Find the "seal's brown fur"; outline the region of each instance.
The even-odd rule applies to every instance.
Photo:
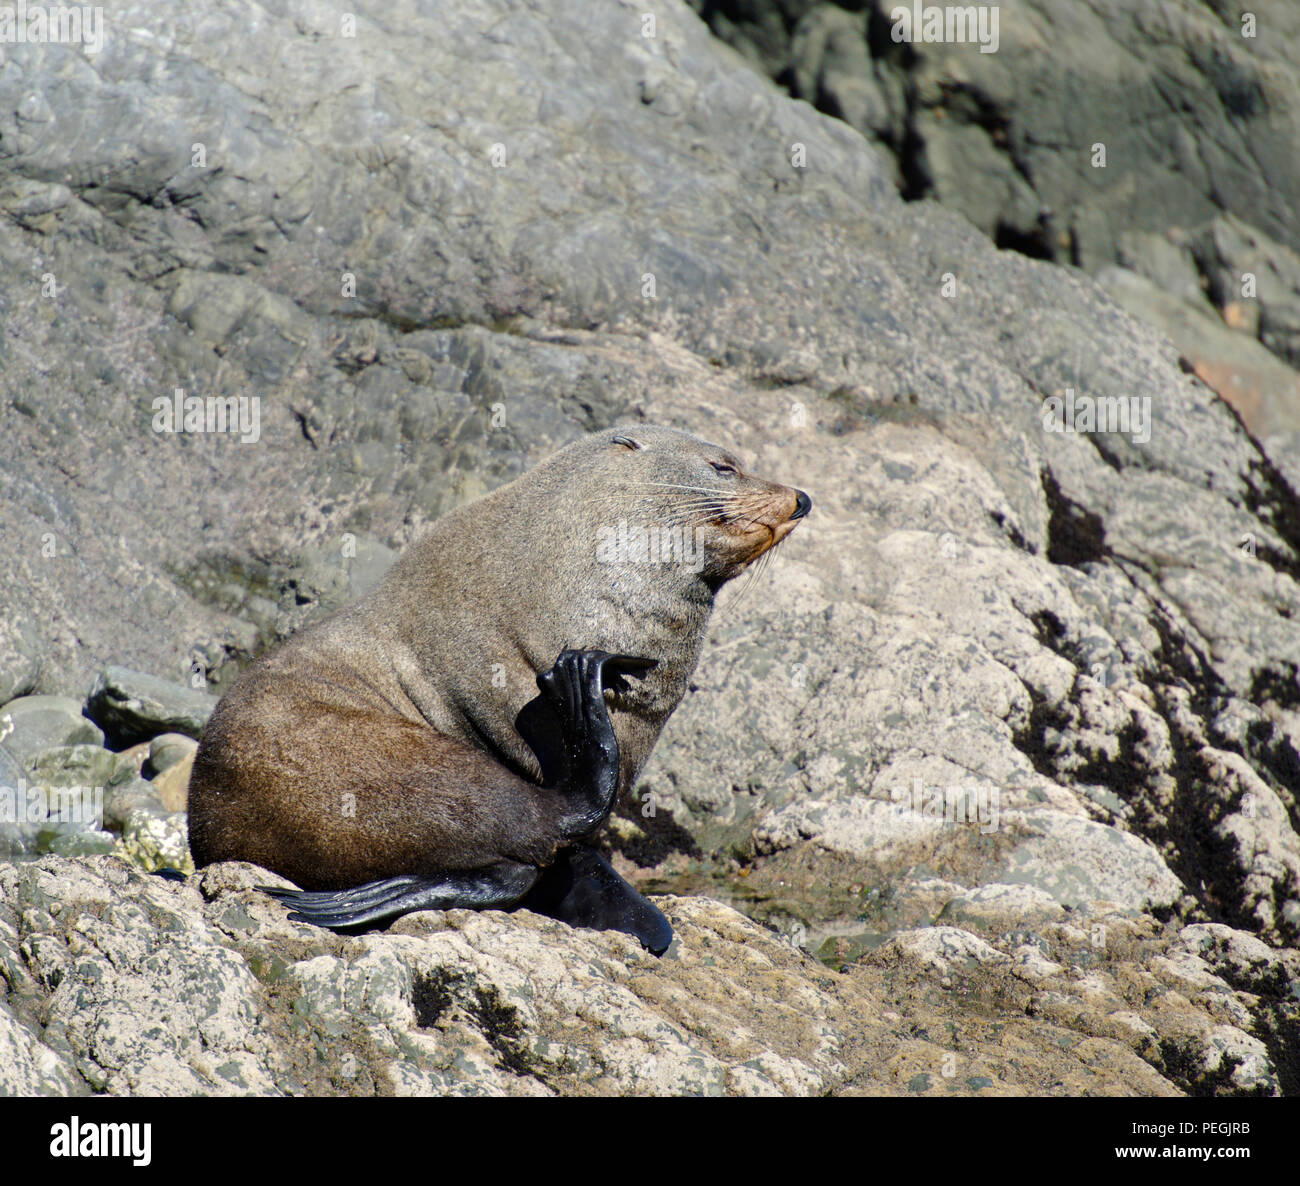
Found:
[[[382,583],[363,599],[304,630],[240,676],[215,709],[196,756],[190,787],[190,838],[197,866],[234,858],[259,863],[310,889],[340,889],[399,874],[485,868],[503,860],[544,867],[556,852],[559,805],[539,784],[537,760],[514,728],[519,709],[537,694],[536,678],[566,647],[654,657],[659,666],[621,693],[605,692],[620,752],[620,791],[631,787],[696,666],[715,592],[786,535],[809,506],[801,492],[745,474],[730,452],[674,429],[639,425],[594,434],[561,450],[514,482],[445,516],[403,554]],[[612,562],[597,544],[621,524],[699,529],[703,563]]]

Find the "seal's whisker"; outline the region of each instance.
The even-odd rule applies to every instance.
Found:
[[[756,526],[758,522],[757,518],[745,515],[739,510],[735,510],[725,517],[726,522],[732,524],[742,524],[748,528]]]
[[[705,511],[722,513],[726,505],[725,499],[691,498],[675,501],[666,506],[647,501],[639,507],[643,518],[656,520],[670,518],[687,518]],[[625,512],[621,517],[628,517]]]
[[[675,507],[697,503],[726,503],[734,501],[719,493],[697,494],[682,498],[675,499],[671,505]]]
[[[712,518],[705,509],[696,509],[686,514],[676,515],[671,514],[663,516],[658,522],[669,526],[683,525]]]
[[[733,601],[733,605],[747,594],[749,590],[758,580],[760,576],[772,562],[775,547],[769,547],[758,559],[755,563],[751,564],[740,587],[737,596]]]
[[[722,500],[699,500],[673,505],[667,513],[680,517],[689,516],[692,512],[700,510],[715,510],[721,512],[725,510],[727,504]]]
[[[690,490],[706,494],[717,496],[722,496],[726,493],[717,489],[694,485],[651,481],[647,485],[663,488]]]
[[[759,556],[758,560],[749,565],[734,597],[731,602],[732,609],[743,601],[754,583],[756,574],[761,564],[763,557]]]
[[[661,521],[661,529],[671,531],[681,530],[686,534],[690,534],[693,527],[700,530],[705,523],[713,520],[697,511],[688,516],[677,518],[666,518]]]
[[[704,512],[715,512],[721,515],[725,509],[725,503],[721,500],[704,500],[688,502],[684,504],[676,504],[665,512],[665,518],[685,520]]]

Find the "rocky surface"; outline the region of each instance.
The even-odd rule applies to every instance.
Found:
[[[1300,220],[1300,72],[1300,15],[1290,0],[1227,4],[1216,0],[1015,0],[997,7],[996,39],[959,41],[895,40],[897,1],[695,0],[713,30],[796,96],[849,123],[877,144],[893,164],[895,185],[909,198],[931,197],[960,212],[1002,245],[1096,273],[1122,303],[1172,337],[1207,384],[1235,405],[1256,433],[1274,438],[1277,453],[1300,453]],[[1121,266],[1146,283],[1102,274]]]
[[[143,875],[106,856],[75,862],[49,857],[19,866],[0,864],[0,969],[10,988],[0,1011],[0,1093],[219,1094],[894,1094],[1271,1094],[1277,1087],[1264,1042],[1249,1033],[1261,1004],[1300,972],[1295,953],[1278,954],[1249,935],[1220,926],[1167,927],[1109,911],[1072,915],[1016,891],[982,901],[962,923],[904,931],[847,972],[833,972],[722,904],[701,899],[662,898],[678,935],[661,961],[624,936],[578,931],[528,913],[426,912],[401,920],[386,934],[341,938],[286,920],[284,910],[250,887],[269,878],[253,866],[219,865],[184,886]]]
[[[39,695],[21,697],[0,708],[0,853],[28,857],[41,853],[84,854],[111,851],[142,868],[194,871],[188,848],[186,815],[189,776],[198,742],[193,735],[166,731],[179,726],[198,736],[215,698],[177,683],[111,666],[96,676],[84,706],[70,697]],[[109,738],[90,718],[96,714],[108,730]]]
[[[106,5],[107,47],[6,46],[0,80],[0,527],[15,577],[0,586],[0,717],[21,696],[59,696],[0,771],[107,790],[98,835],[14,824],[10,845],[41,860],[1,866],[2,1085],[16,1091],[551,1091],[1268,1093],[1300,1091],[1295,951],[1300,929],[1300,508],[1285,466],[1204,383],[1188,357],[1079,273],[1004,251],[941,205],[900,200],[891,163],[846,124],[784,97],[681,6],[665,6],[647,38],[637,10],[572,1],[467,3],[433,15],[416,3],[357,3],[355,37],[323,6],[210,2],[197,7]],[[369,585],[420,527],[592,427],[644,417],[730,444],[758,470],[809,489],[816,509],[762,572],[725,595],[694,685],[609,837],[622,869],[665,902],[680,944],[658,963],[619,937],[579,933],[524,914],[414,916],[387,934],[339,940],[284,922],[282,910],[247,888],[270,875],[217,869],[180,884],[144,875],[184,853],[182,717],[150,708],[137,677],[114,677],[133,724],[103,711],[105,667],[123,667],[209,701],[253,654]],[[153,400],[186,394],[261,398],[256,435],[153,432]],[[1129,432],[1056,431],[1044,401],[1136,397]]]

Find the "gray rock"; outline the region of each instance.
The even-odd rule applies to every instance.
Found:
[[[1252,431],[1266,438],[1300,429],[1300,376],[1251,334],[1229,328],[1206,302],[1193,303],[1169,294],[1162,286],[1125,269],[1110,266],[1100,270],[1096,279],[1126,309],[1163,331],[1178,347],[1189,369],[1233,406]]]
[[[26,788],[28,773],[24,766],[0,744],[0,856],[8,856],[30,852],[34,838],[34,831],[28,824],[22,794]]]
[[[100,830],[86,830],[57,835],[49,842],[47,851],[58,856],[69,857],[79,857],[108,854],[116,848],[119,838],[111,832]]]
[[[12,700],[0,709],[0,735],[6,748],[20,763],[29,764],[40,752],[56,747],[82,744],[103,745],[104,735],[94,722],[83,715],[81,703],[66,696],[32,695]]]
[[[15,788],[20,780],[26,778],[26,771],[20,762],[9,751],[5,746],[0,745],[0,787]]]
[[[0,703],[5,703],[33,692],[36,688],[42,669],[41,655],[43,644],[32,618],[26,614],[0,613]],[[0,539],[4,538],[3,519],[0,519]]]
[[[1300,366],[1300,254],[1232,215],[1222,215],[1198,230],[1189,245],[1211,297],[1228,324],[1257,336],[1266,348],[1293,367]],[[1254,285],[1254,295],[1247,297],[1243,292],[1248,276]]]
[[[1188,950],[1197,954],[1233,983],[1257,992],[1275,995],[1300,985],[1300,951],[1272,948],[1247,932],[1239,931],[1221,924],[1196,924],[1182,929],[1178,939]]]
[[[100,724],[117,745],[130,745],[171,731],[194,738],[200,737],[217,699],[208,693],[120,667],[105,667],[94,682],[86,700],[86,713]]]
[[[992,883],[956,895],[945,904],[941,918],[961,923],[978,923],[986,927],[1021,928],[1064,919],[1066,911],[1057,897],[1038,887],[1025,882],[1004,884]]]
[[[878,958],[888,960],[897,956],[937,973],[941,977],[948,977],[954,968],[963,967],[968,968],[1008,962],[1008,956],[969,932],[956,927],[940,926],[917,931],[903,932],[892,939],[886,949],[881,951]]]
[[[933,198],[960,212],[1002,245],[1097,273],[1117,263],[1151,280],[1167,300],[1187,301],[1190,317],[1221,318],[1292,368],[1300,366],[1300,180],[1293,145],[1300,137],[1300,86],[1295,69],[1300,37],[1288,0],[1269,0],[1226,16],[1199,0],[1166,0],[1156,25],[1127,0],[1094,0],[1083,12],[1070,0],[1027,0],[999,22],[996,53],[961,41],[894,41],[894,1],[789,4],[786,0],[693,0],[712,28],[798,97],[849,123],[892,156],[898,188],[910,198]],[[1242,402],[1233,373],[1207,368],[1197,373],[1254,426],[1250,391]],[[1249,272],[1259,291],[1244,298],[1241,285]],[[1164,330],[1167,312],[1151,320]]]
[[[1041,888],[1066,907],[1092,902],[1106,901],[1135,910],[1169,907],[1181,897],[1184,888],[1151,845],[1135,836],[1101,824],[1048,811],[1026,812],[1013,822],[1030,835],[1013,849],[1000,872],[1004,881]]]
[[[931,820],[893,804],[873,800],[854,798],[839,802],[801,801],[766,815],[754,830],[755,848],[760,853],[769,853],[788,848],[802,840],[812,840],[828,851],[861,857],[887,857],[903,851],[915,851],[943,830],[943,820]]]
[[[1257,35],[1244,37],[1239,13],[1227,18],[1197,0],[1169,0],[1158,28],[1126,0],[1095,0],[1083,11],[1069,0],[1027,0],[999,22],[996,53],[967,42],[893,41],[893,0],[858,3],[792,5],[786,0],[693,0],[716,32],[798,96],[881,140],[899,159],[901,180],[915,196],[927,194],[955,207],[988,233],[1089,269],[1114,261],[1122,234],[1199,226],[1222,211],[1293,247],[1300,245],[1300,172],[1292,151],[1300,126],[1300,92],[1293,67],[1299,35],[1286,0],[1263,0],[1252,7]],[[888,124],[881,124],[878,104],[843,102],[839,96],[854,84],[890,96]],[[996,206],[996,196],[1019,189],[1035,200]],[[1091,146],[1100,141],[1108,151],[1104,170],[1093,167]],[[830,29],[839,34],[833,56],[825,47]]]
[[[1183,233],[1163,233],[1144,231],[1124,231],[1119,235],[1117,261],[1120,266],[1150,281],[1163,294],[1195,306],[1200,314],[1208,313],[1205,303],[1207,282]],[[1101,269],[1096,274],[1099,281],[1105,269]]]
[[[106,852],[111,844],[111,837],[106,845],[102,833],[104,822],[104,793],[102,788],[83,784],[61,785],[20,780],[16,788],[0,787],[0,851],[9,856],[30,856],[43,853],[60,852],[66,855]]]
[[[106,787],[115,780],[122,766],[119,756],[99,745],[79,744],[47,749],[36,755],[29,766],[27,776],[29,782],[45,785]]]
[[[887,99],[873,73],[866,43],[864,13],[849,13],[827,3],[812,8],[800,18],[792,36],[791,55],[795,71],[794,92],[860,130],[886,134],[891,126],[891,112]]]

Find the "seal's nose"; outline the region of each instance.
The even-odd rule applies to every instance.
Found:
[[[804,492],[800,490],[796,490],[797,498],[795,511],[791,516],[791,520],[797,520],[803,518],[810,512],[812,505],[810,497]]]

